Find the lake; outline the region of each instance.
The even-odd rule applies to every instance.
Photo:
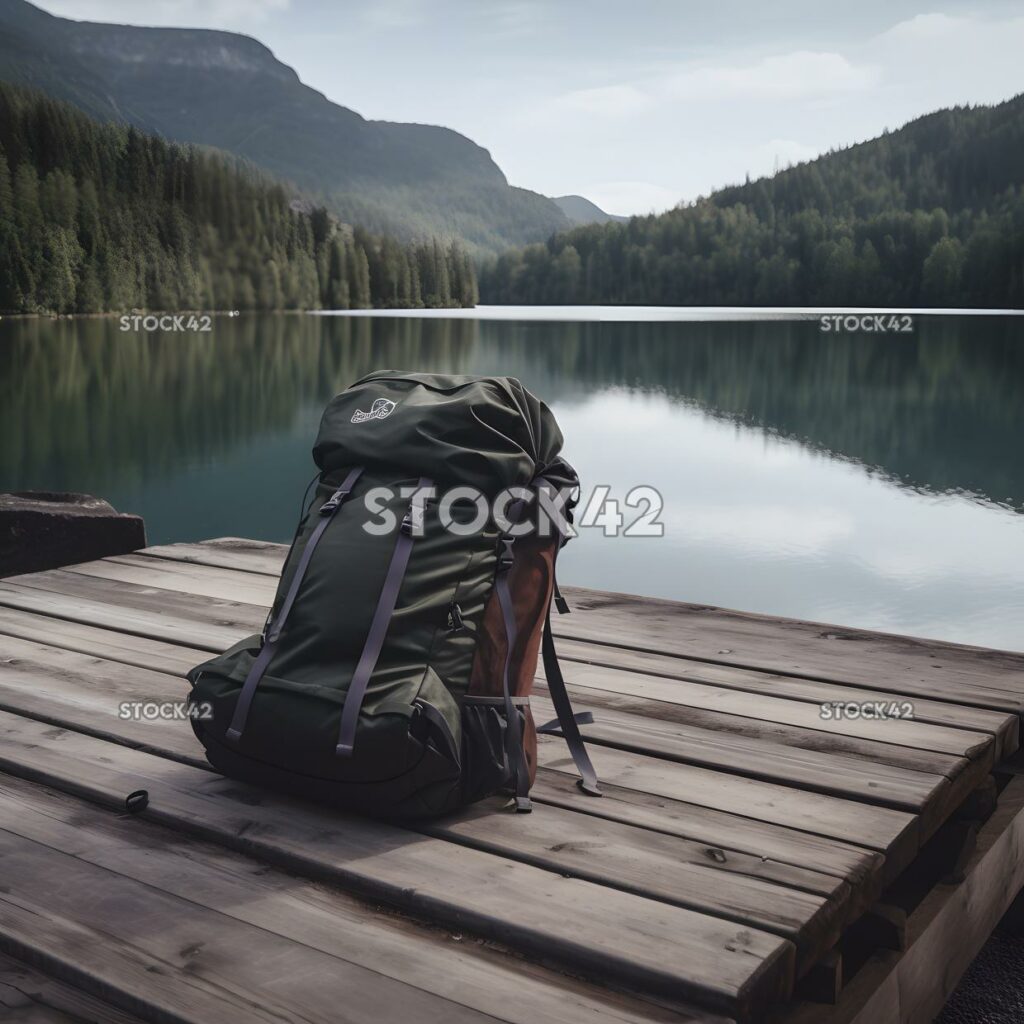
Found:
[[[914,316],[912,333],[822,332],[817,318],[770,311],[521,310],[511,309],[389,315],[248,315],[213,318],[210,332],[122,332],[116,318],[0,321],[0,489],[84,490],[144,517],[151,543],[234,535],[288,541],[313,467],[310,451],[322,408],[332,395],[371,370],[382,368],[516,376],[553,407],[586,492],[602,484],[619,504],[638,485],[657,489],[664,536],[606,536],[599,524],[582,529],[563,555],[561,577],[575,584],[1013,649],[1024,646],[1024,319],[1010,316]],[[622,506],[627,523],[638,513]]]

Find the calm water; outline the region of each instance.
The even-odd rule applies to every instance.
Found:
[[[515,375],[552,405],[567,438],[566,452],[587,487],[605,483],[619,501],[635,485],[652,485],[663,494],[665,537],[605,537],[600,528],[587,529],[566,550],[562,572],[567,582],[1015,649],[1024,648],[1024,321],[1006,317],[916,317],[913,335],[822,335],[815,320],[664,320],[648,311],[603,322],[538,319],[503,311],[501,317],[269,315],[214,319],[212,334],[122,334],[113,319],[0,321],[0,488],[90,491],[144,517],[152,543],[227,535],[289,540],[305,485],[314,471],[309,452],[324,402],[356,378],[376,368]]]

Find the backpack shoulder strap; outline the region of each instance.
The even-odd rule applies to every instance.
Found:
[[[394,611],[411,554],[415,529],[422,520],[426,501],[423,491],[433,483],[428,478],[420,478],[411,500],[409,511],[402,523],[389,566],[362,652],[343,701],[338,738],[335,751],[338,757],[352,757],[360,711],[370,678],[377,664]]]
[[[262,648],[253,663],[241,689],[226,736],[228,742],[237,743],[241,738],[256,690],[277,648],[277,643],[284,628],[313,554],[322,536],[341,504],[350,493],[362,472],[362,466],[351,470],[341,485],[321,507],[319,511],[320,519],[308,539],[286,595],[276,615],[271,613],[264,631]]]

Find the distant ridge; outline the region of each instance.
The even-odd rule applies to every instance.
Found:
[[[126,122],[170,140],[215,147],[238,155],[288,181],[350,223],[401,238],[462,237],[477,251],[491,252],[541,239],[571,224],[556,203],[544,196],[511,186],[486,150],[454,131],[441,127],[367,120],[307,86],[263,44],[247,36],[223,31],[138,27],[72,21],[51,15],[22,0],[0,0],[0,80],[36,89],[73,104],[99,120]]]
[[[949,108],[925,115],[895,130],[745,184],[727,187],[658,215],[632,217],[628,223],[585,224],[554,235],[544,243],[501,255],[480,277],[481,300],[488,304],[716,305],[1012,309],[1024,307],[1024,93],[997,105]]]
[[[574,226],[628,221],[628,217],[607,213],[594,203],[579,195],[568,195],[554,198],[554,202]]]

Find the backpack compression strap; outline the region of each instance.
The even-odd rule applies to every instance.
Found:
[[[421,478],[412,497],[409,510],[404,518],[362,652],[343,702],[336,754],[340,757],[350,757],[353,753],[355,735],[360,711],[369,681],[378,660],[394,610],[412,550],[415,528],[422,524],[426,500],[424,489],[432,486],[429,479]]]
[[[270,618],[265,631],[263,645],[251,668],[240,692],[226,737],[229,742],[237,743],[242,735],[256,689],[276,650],[277,644],[297,595],[312,556],[322,536],[341,504],[349,494],[362,472],[362,466],[351,470],[341,485],[321,507],[319,511],[320,519],[309,537],[285,598],[277,615]]]
[[[551,625],[549,609],[546,618],[542,646],[544,668],[550,694],[557,713],[557,725],[565,740],[581,778],[576,782],[582,791],[593,796],[602,796],[596,773],[588,754],[579,727],[580,722],[593,721],[592,715],[588,712],[574,714],[569,696],[557,657]],[[550,722],[538,728],[539,733],[554,732],[556,722]]]
[[[503,697],[506,722],[505,747],[509,765],[511,769],[516,809],[520,813],[528,813],[533,809],[529,796],[529,770],[523,745],[522,724],[515,700],[511,695],[509,678],[511,664],[518,635],[518,629],[508,580],[509,572],[513,564],[514,537],[504,537],[502,541],[503,549],[500,555],[495,583],[504,622],[506,637],[506,654],[503,667]]]

